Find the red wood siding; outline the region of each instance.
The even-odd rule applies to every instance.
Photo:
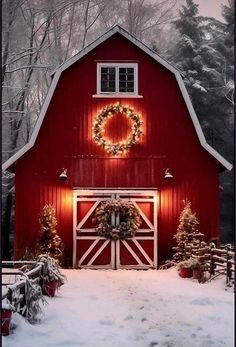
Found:
[[[19,258],[25,245],[34,245],[39,227],[38,221],[39,211],[47,201],[55,205],[58,219],[58,232],[64,241],[66,258],[70,262],[72,251],[72,187],[143,188],[148,187],[157,188],[159,192],[158,229],[159,260],[170,257],[173,238],[178,222],[178,217],[183,205],[182,200],[187,198],[191,200],[193,210],[197,212],[200,222],[200,230],[206,234],[207,238],[218,236],[219,227],[218,169],[216,161],[201,147],[174,75],[117,33],[72,66],[63,72],[56,89],[34,147],[18,160],[16,174],[16,189],[15,256]],[[125,156],[114,158],[94,143],[91,131],[94,119],[102,108],[118,101],[132,107],[142,115],[144,136],[139,144],[133,146]],[[139,93],[144,98],[130,99],[93,98],[92,94],[96,94],[96,62],[111,60],[126,60],[138,62]],[[68,169],[68,182],[60,182],[57,177],[63,167]],[[164,181],[164,171],[168,166],[174,177],[171,181]],[[125,134],[126,126],[124,123],[119,130],[119,135]],[[114,118],[114,128],[118,127]]]

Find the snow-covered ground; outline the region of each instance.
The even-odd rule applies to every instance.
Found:
[[[14,314],[13,325],[14,329],[8,337],[3,337],[3,347],[19,347],[68,347],[72,346],[95,347],[214,347],[234,347],[234,295],[232,291],[225,291],[225,278],[219,278],[207,284],[199,284],[196,280],[179,278],[175,268],[166,270],[131,271],[125,270],[63,270],[67,277],[67,281],[55,298],[47,298],[48,304],[44,309],[44,316],[40,324],[30,325],[19,314]]]

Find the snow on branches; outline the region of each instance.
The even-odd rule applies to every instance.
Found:
[[[40,235],[38,245],[38,253],[47,254],[56,259],[60,262],[62,261],[62,255],[63,245],[61,239],[57,234],[56,228],[57,224],[57,221],[55,213],[55,208],[50,204],[46,204],[43,208],[39,219],[40,227]]]
[[[176,234],[174,236],[175,241],[176,239],[177,246],[172,248],[176,251],[172,259],[177,263],[188,258],[188,256],[186,253],[186,246],[191,245],[193,246],[201,240],[204,235],[198,232],[198,228],[199,222],[196,216],[196,213],[193,213],[191,209],[191,202],[188,200],[184,202],[184,207],[180,215],[179,219],[179,223]]]

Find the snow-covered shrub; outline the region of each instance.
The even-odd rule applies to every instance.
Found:
[[[23,316],[31,323],[35,323],[40,321],[40,316],[42,312],[41,304],[47,303],[42,294],[41,288],[39,284],[35,283],[31,280],[26,275],[20,279],[22,280],[16,282],[12,285],[10,285],[11,293],[11,306],[14,307],[15,311]],[[24,287],[18,285],[23,281]]]
[[[10,301],[6,298],[5,297],[2,301],[2,304],[1,309],[4,310],[8,310],[15,311],[15,309],[13,305],[11,305]]]
[[[35,283],[33,283],[29,279],[26,283],[25,301],[25,305],[22,309],[22,315],[24,315],[31,324],[35,323],[39,321],[40,321],[40,317],[43,311],[42,310],[40,303],[45,304],[47,303],[42,293],[42,290],[39,284]]]
[[[167,260],[159,266],[159,270],[164,270],[176,265],[176,262],[172,260]]]
[[[196,258],[191,257],[191,258],[182,261],[177,264],[177,268],[179,269],[184,267],[193,269],[201,269],[203,268],[203,264]]]
[[[202,269],[202,265],[200,261],[196,258],[192,258],[188,259],[191,261],[191,268],[194,269]]]
[[[43,271],[42,275],[43,285],[44,286],[46,282],[55,281],[57,281],[57,287],[59,287],[63,285],[66,277],[60,272],[59,267],[59,262],[55,259],[51,257],[47,254],[43,254],[39,255],[37,260],[42,263],[43,263]]]
[[[193,260],[190,259],[182,261],[177,264],[177,268],[178,270],[182,268],[191,268],[192,266],[192,261]]]

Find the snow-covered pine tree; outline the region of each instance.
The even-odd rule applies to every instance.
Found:
[[[231,162],[234,161],[234,93],[235,86],[234,79],[234,13],[234,0],[228,0],[228,4],[222,5],[222,16],[224,19],[223,23],[214,18],[206,18],[205,23],[205,30],[207,31],[209,39],[209,46],[214,50],[214,54],[210,57],[213,62],[217,56],[218,65],[217,70],[219,76],[215,80],[215,86],[211,85],[208,91],[209,98],[207,116],[211,117],[213,129],[217,136],[214,136],[214,146],[219,152]],[[234,240],[234,228],[233,219],[234,211],[233,200],[234,170],[223,172],[220,176],[220,184],[223,188],[221,195],[223,203],[221,201],[221,214],[223,223],[222,232],[222,240]],[[211,80],[211,75],[215,71],[209,68],[205,73],[205,80]]]
[[[188,258],[189,258],[188,252],[186,250],[186,246],[194,246],[199,238],[201,238],[203,234],[199,233],[197,228],[199,224],[199,222],[196,216],[196,213],[193,213],[191,209],[191,202],[188,200],[184,202],[184,207],[180,214],[179,223],[176,234],[173,236],[177,243],[177,246],[173,248],[175,252],[173,256],[173,260],[177,263]]]
[[[175,64],[179,69],[185,73],[185,83],[189,90],[191,97],[194,92],[199,93],[205,93],[204,87],[201,84],[199,73],[200,73],[200,69],[203,64],[201,56],[199,53],[199,49],[203,42],[204,33],[201,26],[202,18],[198,14],[198,5],[192,0],[186,0],[186,6],[182,6],[182,7],[179,11],[179,18],[174,23],[175,26],[179,34],[179,39],[175,49],[174,56]]]
[[[174,23],[180,38],[176,42],[175,51],[172,53],[174,57],[173,63],[186,74],[184,81],[190,95],[193,105],[207,141],[210,145],[231,162],[233,162],[234,156],[234,118],[234,68],[233,64],[234,58],[234,42],[233,38],[234,16],[234,0],[228,0],[228,4],[222,5],[222,15],[224,19],[222,22],[216,18],[199,16],[198,5],[192,0],[187,0],[185,6],[182,6],[179,12],[179,18]],[[220,176],[220,185],[224,188],[221,192],[221,220],[222,240],[228,241],[233,240],[234,228],[232,215],[234,215],[233,202],[233,192],[234,170],[223,172]]]
[[[40,235],[37,249],[37,253],[42,254],[47,254],[57,260],[61,263],[62,259],[62,254],[63,247],[61,239],[58,235],[56,230],[57,222],[55,211],[55,208],[50,204],[46,204],[43,208],[39,219],[40,227]]]
[[[232,75],[233,69],[232,65],[233,57],[232,20],[233,16],[233,2],[229,0],[229,6],[224,6],[222,14],[229,23],[223,23],[216,19],[211,17],[205,17],[199,16],[198,9],[198,5],[192,0],[186,0],[186,6],[182,6],[179,12],[179,18],[174,23],[179,34],[179,37],[174,54],[174,61],[176,66],[185,73],[185,83],[192,100],[194,107],[208,141],[225,156],[227,157],[232,150],[228,150],[224,151],[224,144],[228,137],[233,139],[232,130],[230,124],[229,114],[230,98],[232,99],[233,80]]]

